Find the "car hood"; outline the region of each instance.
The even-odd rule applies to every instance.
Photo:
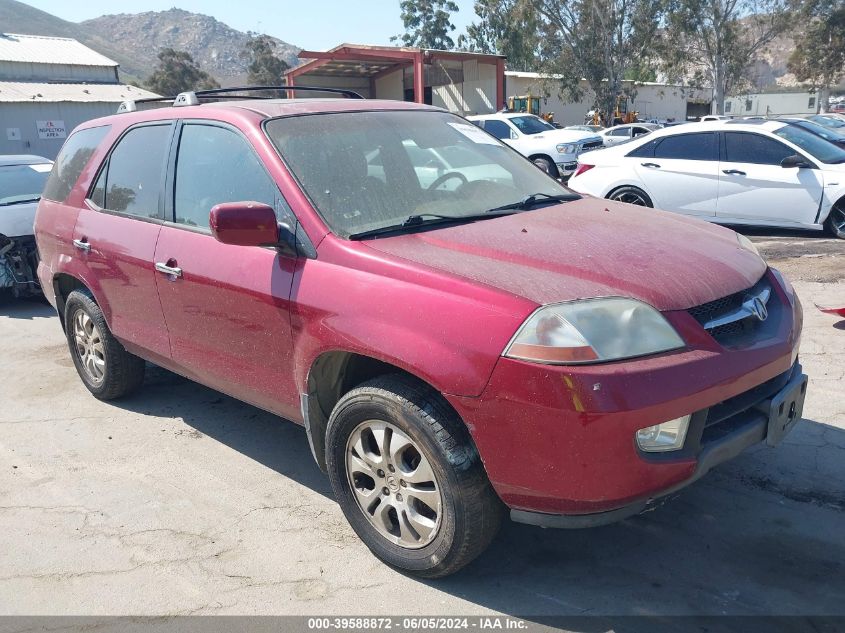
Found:
[[[601,296],[627,296],[646,302],[661,310],[686,309],[749,288],[765,273],[766,265],[760,257],[740,247],[735,234],[724,228],[666,212],[588,197],[580,200],[468,224],[366,241],[374,250],[472,280],[542,304]]]

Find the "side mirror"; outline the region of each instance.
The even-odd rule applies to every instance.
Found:
[[[275,246],[279,244],[280,234],[278,222],[273,208],[267,205],[256,202],[247,201],[218,204],[210,210],[210,226],[212,234],[220,243],[245,246]]]
[[[808,168],[812,166],[801,156],[797,154],[793,154],[784,158],[781,162],[781,168]]]

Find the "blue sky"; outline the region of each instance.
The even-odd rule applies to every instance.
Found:
[[[27,4],[67,20],[76,22],[106,14],[167,10],[173,6],[189,11],[208,14],[237,29],[264,32],[301,47],[309,49],[324,50],[342,42],[377,44],[389,44],[390,37],[403,31],[398,0],[320,0],[312,3],[307,0],[277,0],[273,1],[245,0],[133,0],[116,3],[112,0],[90,0],[71,2],[67,0],[26,0]],[[463,32],[467,24],[475,19],[472,0],[456,0],[460,10],[453,18],[456,29],[453,36]]]

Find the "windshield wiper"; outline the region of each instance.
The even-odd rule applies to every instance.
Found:
[[[0,202],[0,206],[11,206],[17,204],[36,202],[40,200],[40,196],[29,199],[17,200],[9,202]]]
[[[509,210],[527,210],[539,204],[554,202],[566,202],[581,199],[581,196],[577,194],[561,194],[553,195],[540,192],[527,196],[519,201],[496,207],[488,210],[488,213]]]
[[[356,233],[349,235],[349,240],[358,240],[420,227],[425,227],[445,224],[471,222],[482,219],[512,215],[513,211],[506,209],[492,209],[481,213],[456,216],[432,213],[412,214],[400,223]]]

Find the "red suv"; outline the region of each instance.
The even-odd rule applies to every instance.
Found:
[[[452,573],[486,549],[507,509],[513,520],[549,527],[586,527],[611,522],[636,514],[755,443],[775,444],[800,420],[807,380],[797,359],[802,317],[800,302],[786,279],[765,264],[749,241],[729,230],[673,214],[576,195],[483,130],[441,109],[408,103],[351,99],[221,99],[219,94],[186,93],[171,107],[127,112],[85,123],[67,139],[46,186],[35,221],[43,292],[57,308],[79,376],[93,395],[104,400],[124,396],[142,384],[146,360],[305,426],[315,460],[328,474],[338,502],[353,528],[375,554],[391,565],[429,578]]]

